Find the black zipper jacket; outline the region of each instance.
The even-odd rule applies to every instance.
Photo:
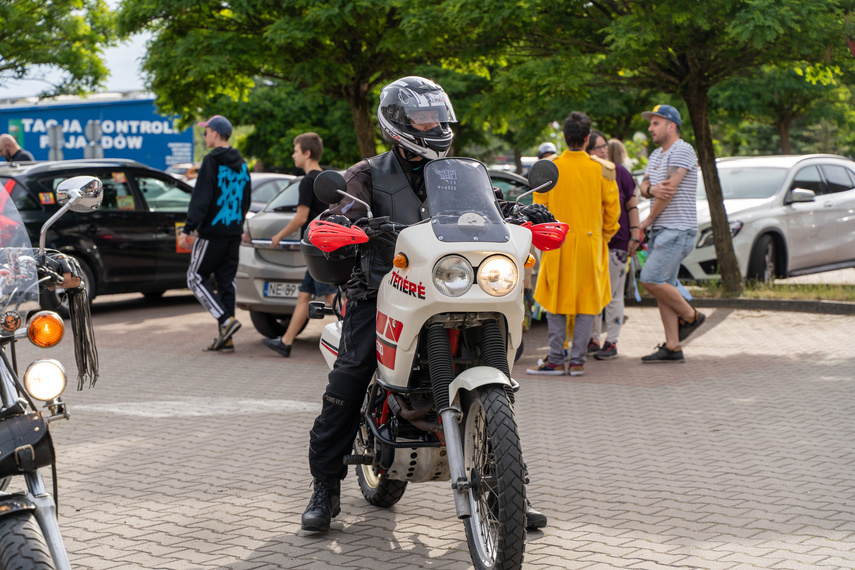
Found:
[[[212,150],[203,160],[188,209],[184,232],[198,231],[199,236],[206,239],[231,239],[241,236],[243,229],[243,223],[251,201],[251,182],[246,163],[237,150],[230,147],[219,147]]]

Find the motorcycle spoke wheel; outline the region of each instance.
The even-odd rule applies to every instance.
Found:
[[[372,465],[356,465],[356,471],[358,484],[365,499],[372,505],[384,508],[388,508],[394,505],[402,498],[407,486],[407,481],[390,480],[385,474],[379,474]],[[368,436],[369,428],[365,425],[364,414],[354,442],[354,453],[358,455],[374,455],[374,448]]]
[[[522,568],[525,540],[525,504],[524,471],[519,439],[512,410],[504,390],[500,387],[490,386],[470,393],[463,434],[465,469],[471,485],[469,493],[472,515],[465,523],[467,539],[471,557],[477,570],[508,570]]]

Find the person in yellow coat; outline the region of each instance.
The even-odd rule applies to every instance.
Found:
[[[549,356],[536,368],[526,370],[531,374],[565,375],[564,348],[567,332],[567,315],[576,315],[569,357],[569,372],[571,376],[582,376],[593,320],[611,300],[609,273],[608,243],[619,228],[620,204],[614,164],[592,156],[584,151],[590,137],[591,120],[585,113],[575,111],[570,113],[564,124],[563,133],[568,149],[558,156],[551,158],[559,169],[558,183],[551,192],[535,195],[535,202],[544,204],[557,219],[570,225],[565,242],[560,249],[543,252],[534,298],[548,313]]]

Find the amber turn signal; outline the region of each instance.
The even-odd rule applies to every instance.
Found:
[[[524,268],[529,268],[533,267],[536,263],[536,261],[535,257],[531,254],[529,254],[527,259],[524,264]]]
[[[48,348],[56,345],[62,340],[64,332],[64,325],[63,321],[58,314],[50,311],[40,311],[31,317],[28,326],[28,335],[32,343],[39,347]]]
[[[398,268],[404,268],[408,267],[408,260],[407,256],[403,253],[397,253],[393,259],[393,265]]]

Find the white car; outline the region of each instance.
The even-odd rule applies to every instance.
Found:
[[[855,162],[841,155],[805,155],[734,157],[717,159],[717,166],[736,256],[743,277],[747,279],[767,280],[855,267]],[[718,265],[714,249],[709,209],[702,179],[699,175],[697,210],[698,214],[698,235],[695,248],[684,261],[680,269],[680,278],[700,281],[718,277]],[[641,218],[646,218],[649,201],[639,207]]]

